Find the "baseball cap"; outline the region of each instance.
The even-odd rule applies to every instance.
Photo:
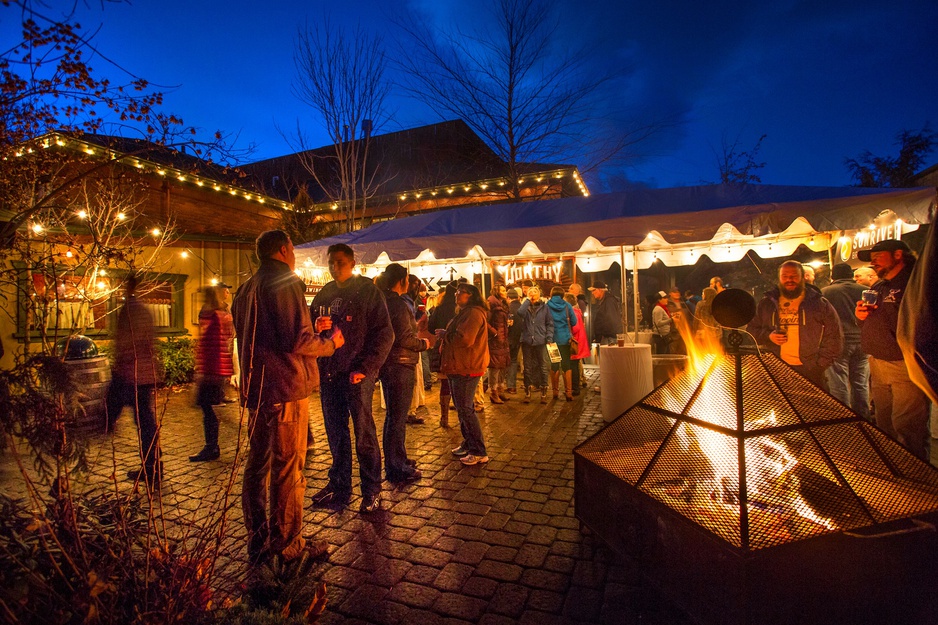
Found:
[[[663,291],[659,291],[658,293],[658,297],[659,299],[668,297],[668,295],[667,293]]]
[[[899,250],[910,252],[912,251],[907,244],[900,240],[892,239],[888,239],[876,243],[870,250],[862,250],[857,253],[857,257],[864,262],[869,262],[871,259],[871,254],[877,252],[893,252]]]
[[[590,286],[588,290],[601,289],[606,289],[608,288],[605,282],[598,280],[593,283],[592,286]]]

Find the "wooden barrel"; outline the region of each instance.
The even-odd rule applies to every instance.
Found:
[[[78,388],[81,409],[76,416],[75,426],[82,429],[103,430],[106,424],[106,418],[105,414],[107,389],[110,381],[110,368],[107,356],[100,356],[88,359],[66,360],[65,363],[68,367],[71,378]]]

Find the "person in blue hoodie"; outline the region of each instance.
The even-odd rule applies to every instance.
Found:
[[[564,291],[562,287],[556,286],[551,289],[550,298],[547,303],[553,322],[553,341],[557,344],[561,357],[561,363],[551,363],[551,385],[554,400],[559,397],[559,378],[563,371],[565,395],[566,401],[573,402],[571,379],[571,355],[570,342],[572,335],[572,329],[577,323],[576,315],[571,305],[564,300]]]

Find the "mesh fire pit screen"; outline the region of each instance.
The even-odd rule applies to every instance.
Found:
[[[851,530],[938,510],[938,472],[789,368],[772,354],[709,355],[690,369],[652,392],[610,425],[575,449],[578,460],[592,463],[716,535],[738,551],[751,552],[820,535]]]

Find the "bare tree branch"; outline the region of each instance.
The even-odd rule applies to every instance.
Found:
[[[292,144],[299,149],[300,161],[325,194],[344,213],[346,230],[350,231],[360,226],[367,213],[369,199],[376,193],[379,168],[368,161],[373,133],[388,119],[384,102],[390,87],[385,78],[386,58],[381,39],[358,28],[349,34],[335,26],[326,18],[321,25],[303,27],[298,32],[294,57],[297,74],[293,87],[294,94],[317,114],[333,145],[331,153],[313,152],[299,123]]]
[[[462,118],[506,162],[507,194],[514,199],[522,195],[518,182],[525,163],[558,163],[577,156],[584,172],[624,155],[625,149],[647,138],[661,127],[656,123],[622,132],[597,132],[604,122],[594,116],[602,89],[616,77],[612,73],[596,71],[587,46],[572,50],[562,31],[562,23],[552,4],[541,0],[492,0],[491,17],[485,30],[467,32],[458,26],[436,31],[412,15],[396,22],[406,36],[397,61],[405,73],[408,89],[444,118]]]

